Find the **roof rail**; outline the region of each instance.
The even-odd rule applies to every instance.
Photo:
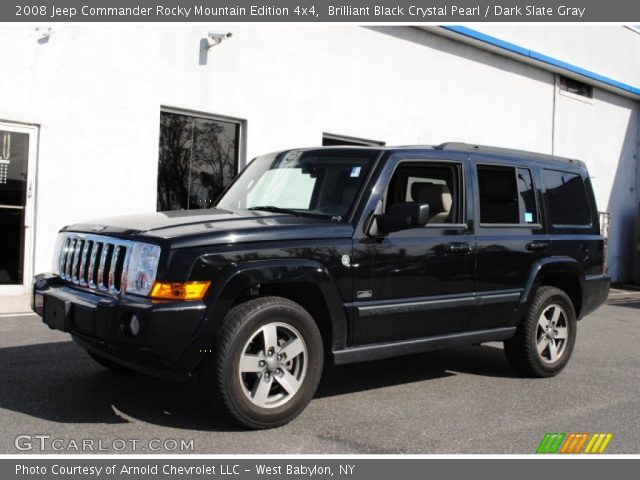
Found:
[[[558,156],[522,150],[482,145],[472,144],[461,142],[446,142],[433,147],[442,150],[475,151],[487,153],[493,153],[507,155],[513,155],[520,156],[524,155],[540,159],[566,162],[571,163],[582,163],[578,160]]]

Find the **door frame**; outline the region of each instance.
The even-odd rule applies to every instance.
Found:
[[[37,190],[36,174],[37,170],[39,130],[39,126],[30,124],[0,120],[0,130],[26,134],[29,134],[29,148],[27,162],[27,192],[24,211],[24,226],[25,230],[23,249],[24,249],[23,262],[23,280],[22,284],[10,285],[0,285],[0,297],[4,296],[25,294],[30,293],[34,266],[35,238],[35,209]]]

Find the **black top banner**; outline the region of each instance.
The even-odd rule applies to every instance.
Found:
[[[227,22],[334,22],[381,23],[498,22],[613,22],[640,25],[640,2],[628,0],[533,0],[529,1],[499,0],[463,0],[405,1],[384,0],[370,1],[356,0],[344,2],[321,0],[231,0],[17,0],[0,4],[0,21],[5,22]]]

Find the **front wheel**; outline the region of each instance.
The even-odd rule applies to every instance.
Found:
[[[549,377],[557,375],[568,363],[574,347],[577,330],[576,314],[572,302],[565,292],[555,287],[544,286],[539,288],[529,307],[525,317],[519,326],[514,338],[504,342],[505,352],[508,361],[513,368],[524,375],[534,377]]]
[[[282,297],[261,297],[236,306],[229,312],[217,342],[204,362],[201,372],[201,380],[210,400],[243,426],[256,429],[276,427],[287,423],[300,414],[313,397],[321,377],[323,362],[323,348],[321,336],[315,321],[303,307],[296,303]]]

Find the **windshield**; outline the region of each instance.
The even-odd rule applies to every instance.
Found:
[[[218,202],[217,207],[225,209],[250,209],[270,211],[278,211],[301,215],[336,217],[345,218],[352,207],[357,194],[378,153],[374,151],[341,150],[331,151],[324,151],[292,151],[281,154],[268,155],[256,158],[247,166],[240,176]]]

